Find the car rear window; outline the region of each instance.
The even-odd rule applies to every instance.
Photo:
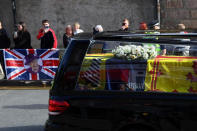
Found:
[[[169,92],[192,93],[197,93],[197,46],[188,44],[156,43],[131,42],[117,41],[101,41],[97,40],[92,42],[87,52],[83,61],[81,69],[79,75],[76,90],[107,90],[130,91],[148,91]],[[182,39],[182,41],[191,41],[188,39]]]

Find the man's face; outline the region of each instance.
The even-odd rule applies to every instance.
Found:
[[[2,23],[0,21],[0,29],[2,29]]]
[[[81,27],[77,24],[75,24],[74,27],[75,30],[79,29]]]
[[[71,35],[72,33],[72,28],[66,28],[66,34]]]
[[[160,28],[160,26],[156,25],[154,26],[154,30],[159,30]]]
[[[127,29],[129,26],[129,24],[127,20],[124,20],[122,24],[123,27],[124,25]]]
[[[181,30],[185,30],[185,25],[183,24],[178,24],[178,29]]]
[[[19,31],[22,31],[23,28],[22,25],[18,25],[17,27]]]
[[[31,67],[33,72],[37,73],[39,70],[39,68],[38,59],[34,59],[31,63],[30,61],[30,67]]]
[[[50,26],[49,23],[43,23],[43,27],[46,28],[44,27],[49,27]]]

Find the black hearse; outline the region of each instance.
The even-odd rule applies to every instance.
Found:
[[[93,36],[85,33],[74,37],[71,41],[62,58],[51,89],[49,99],[49,116],[45,126],[45,131],[135,131],[164,131],[168,130],[179,131],[195,131],[197,122],[197,79],[196,63],[197,59],[196,54],[197,39],[197,34],[192,33],[184,34],[168,33],[154,34],[140,34],[125,32],[104,32]],[[146,54],[148,49],[154,51],[148,57]]]

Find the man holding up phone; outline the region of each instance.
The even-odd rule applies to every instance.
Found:
[[[49,28],[50,25],[48,20],[43,20],[42,22],[42,26],[43,26],[39,31],[38,36],[37,34],[37,39],[40,40],[41,40],[41,49],[53,49],[57,48],[57,40],[56,36],[54,32],[51,28]]]
[[[120,31],[130,31],[129,26],[129,20],[128,19],[124,19],[122,23],[122,27],[121,27]]]

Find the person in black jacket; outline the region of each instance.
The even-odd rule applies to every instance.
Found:
[[[67,25],[66,29],[65,27],[65,32],[63,36],[63,44],[64,48],[67,48],[68,45],[72,36],[73,36],[73,32],[72,27],[71,25]]]
[[[44,26],[40,29],[39,30],[37,37],[38,40],[41,40],[41,49],[56,49],[57,47],[57,40],[54,30],[53,31],[50,27],[49,21],[47,20],[43,20],[42,22],[42,26]]]
[[[28,32],[26,28],[26,24],[23,22],[19,22],[19,24],[17,26],[18,30],[15,32],[14,33],[14,39],[15,47],[13,48],[18,49],[30,49],[32,48],[31,43],[31,36],[29,32]]]
[[[2,23],[0,20],[0,49],[5,49],[10,47],[10,39],[5,29],[3,28]]]
[[[0,53],[0,66],[2,66],[3,70],[3,75],[4,73],[5,75],[4,57],[2,48],[3,49],[10,48],[10,43],[11,45],[10,39],[5,29],[3,28],[2,23],[0,20],[0,50],[1,48]],[[4,79],[7,77],[4,75]]]

